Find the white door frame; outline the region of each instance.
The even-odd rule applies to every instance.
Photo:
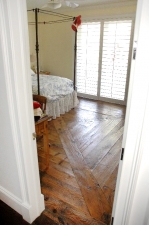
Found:
[[[12,143],[11,147],[6,149],[2,139],[1,142],[1,157],[6,155],[7,151],[7,157],[5,157],[5,167],[3,167],[1,172],[5,180],[0,180],[0,199],[20,214],[22,215],[25,220],[31,223],[39,216],[44,209],[44,197],[41,193],[39,174],[36,140],[34,140],[32,135],[35,131],[32,96],[30,67],[29,52],[29,42],[27,18],[27,13],[26,0],[1,0],[0,3],[0,70],[1,82],[3,82],[3,88],[0,89],[4,97],[1,101],[1,107],[6,106],[8,112],[1,111],[1,120],[6,120],[11,122],[9,124],[5,123],[2,129],[8,142]],[[12,188],[11,181],[11,174],[8,169],[12,164],[15,165],[13,169],[12,174],[16,173],[17,178]],[[11,138],[7,133],[8,129],[11,132]],[[13,164],[11,158],[12,154],[14,159]]]
[[[132,59],[130,81],[126,117],[125,124],[123,141],[122,146],[124,149],[124,157],[123,161],[120,161],[115,195],[112,215],[113,217],[113,225],[145,225],[149,224],[149,214],[148,216],[149,208],[149,161],[149,92],[149,55],[148,57],[149,49],[149,0],[138,0],[135,29],[134,38],[133,49],[137,47],[136,59]]]

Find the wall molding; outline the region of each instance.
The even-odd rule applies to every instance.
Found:
[[[23,216],[23,218],[29,222],[33,221],[32,216],[34,212],[33,212],[34,210],[32,206],[26,202],[22,202],[22,200],[18,198],[13,194],[7,190],[0,186],[0,199],[4,202],[9,206],[12,208],[21,215]],[[44,200],[44,196],[41,194],[40,198],[42,199],[39,201],[43,202]]]

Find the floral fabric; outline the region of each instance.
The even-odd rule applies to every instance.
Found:
[[[76,90],[75,92],[73,86],[73,81],[70,80],[70,79],[57,76],[49,75],[41,75],[40,73],[40,95],[47,97],[46,112],[47,115],[52,116],[53,116],[53,119],[60,116],[60,114],[64,114],[73,108],[77,106],[78,102]],[[33,74],[31,75],[32,79],[32,88],[33,94],[38,94],[38,91],[37,86],[38,88],[37,81],[37,74]]]

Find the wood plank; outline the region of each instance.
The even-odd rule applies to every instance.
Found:
[[[64,202],[69,202],[70,206],[71,205],[80,211],[85,212],[87,212],[88,211],[81,194],[78,191],[78,189],[74,190],[70,185],[69,187],[64,184],[64,183],[57,180],[50,176],[42,176],[41,179],[41,183],[42,183],[41,187],[42,193],[46,196],[52,196],[50,197],[56,198]]]
[[[76,130],[74,134],[70,128],[70,131],[73,137],[75,137],[74,140],[76,141],[77,145],[80,149],[83,149],[84,144],[86,146],[88,141],[89,141],[90,138],[94,137],[94,134],[100,130],[98,129],[102,127],[107,125],[105,124],[109,122],[108,121],[100,120],[99,122],[99,120],[94,122],[88,121],[87,121],[83,124],[81,128],[82,128],[81,131],[77,130]]]
[[[56,157],[52,155],[49,155],[49,160],[52,162],[59,164],[60,164],[68,157],[64,154],[61,154],[61,153],[56,156]],[[49,161],[49,163],[50,163],[50,162]]]
[[[77,111],[78,110],[74,109],[72,110],[71,110],[67,116],[63,115],[61,116],[66,123],[68,124],[68,128],[70,128],[74,126],[80,122],[80,118],[77,113]]]
[[[94,132],[92,131],[98,128],[96,127],[98,127],[102,124],[100,123],[104,120],[98,121],[100,120],[96,121],[91,121],[93,122],[89,121],[89,123],[87,120],[87,124],[84,125],[84,128],[81,132],[81,136],[78,132],[76,135],[77,135],[77,138],[74,139],[77,139],[77,143],[79,140],[80,142],[84,140],[84,138],[90,134],[92,132]]]
[[[59,154],[64,154],[65,156],[65,152],[64,149],[58,146],[54,145],[50,145],[49,152],[49,154],[55,156]]]
[[[120,165],[117,165],[114,170],[111,174],[112,175],[108,178],[107,179],[105,182],[105,183],[102,184],[102,186],[106,186],[105,185],[114,190],[115,190],[117,176],[118,170],[118,166]]]
[[[120,122],[121,124],[121,119],[117,119],[115,120],[109,120],[108,122],[104,122],[103,125],[101,123],[101,127],[99,127],[97,131],[91,136],[89,136],[88,140],[85,144],[83,148],[84,148],[83,151],[83,156],[86,157],[91,151],[92,153],[92,150],[96,148],[103,139],[109,134],[111,134],[111,132],[115,126],[117,126]],[[82,147],[81,150],[82,152]]]
[[[52,134],[48,134],[48,138],[49,142],[54,144],[55,142],[58,146],[59,144],[59,147],[62,147],[62,144],[58,136],[56,135],[58,134],[55,135],[51,133]]]
[[[45,215],[44,216],[44,212],[31,224],[34,225],[58,225],[58,223],[57,223],[49,217]],[[22,225],[26,225],[24,223]],[[17,222],[16,224],[18,224]],[[21,222],[20,224],[21,225]]]
[[[48,184],[49,186],[49,183],[51,188],[52,186],[53,185],[58,186],[68,191],[73,195],[76,195],[76,199],[79,195],[79,197],[81,196],[81,192],[79,188],[77,187],[79,186],[76,186],[70,183],[66,182],[67,181],[63,179],[63,180],[56,178],[56,175],[55,177],[51,175],[48,174],[49,172],[47,169],[46,173],[42,172],[40,174],[41,178],[41,182],[42,180],[44,184],[43,186],[44,188],[44,186],[47,187],[45,184],[46,181],[48,181],[47,185]]]
[[[84,199],[85,199],[85,201],[91,216],[94,218],[102,220],[104,212],[108,213],[107,214],[111,212],[111,209],[100,187],[96,182],[90,171],[85,163],[81,153],[79,151],[71,135],[64,122],[62,118],[59,118],[53,122],[59,134],[68,158],[71,164],[73,171],[75,175]]]
[[[113,205],[115,190],[117,177],[118,169],[118,164],[113,172],[112,171],[110,178],[109,176],[107,180],[102,186],[102,188],[107,199],[110,205]]]
[[[116,104],[108,103],[104,104],[106,103],[102,101],[97,101],[88,99],[79,98],[79,108],[84,109],[86,109],[88,111],[92,111],[100,114],[111,115],[115,117],[119,117],[124,118],[125,116],[125,112],[126,108],[127,107]],[[98,105],[97,103],[98,102]]]
[[[62,149],[61,148],[59,152],[59,149],[55,148],[53,150],[50,146],[49,150],[49,154],[48,158],[51,159],[49,160],[58,164],[62,164],[60,163],[65,160],[67,157],[64,150]],[[42,145],[41,147],[38,148],[38,156],[39,158],[43,158],[45,161],[45,156]]]
[[[87,136],[86,134],[86,136],[83,140],[79,147],[81,152],[86,151],[86,154],[85,152],[83,153],[87,155],[88,153],[88,149],[87,149],[90,145],[94,145],[97,139],[98,141],[99,137],[101,139],[105,136],[101,134],[104,134],[105,129],[110,126],[110,124],[114,122],[113,120],[103,120],[101,121],[100,122],[100,126],[96,127],[93,129],[92,129],[90,133],[89,132]]]
[[[90,168],[93,169],[97,166],[102,159],[108,152],[111,148],[117,141],[121,136],[123,132],[123,121],[120,121],[118,125],[115,126],[112,130],[102,141],[98,142],[95,143],[96,147],[92,148],[91,149],[91,150],[87,156],[84,155],[84,151],[83,153],[83,157],[84,156],[87,163]]]
[[[72,225],[76,225],[74,222],[69,219],[69,217],[67,217],[65,218],[63,214],[58,215],[60,214],[57,215],[57,216],[53,213],[46,207],[46,210],[44,211],[44,215],[50,219],[51,220],[55,222],[56,224],[57,225],[62,225],[60,224],[64,225],[65,223],[68,224]],[[50,223],[49,225],[51,225]]]
[[[77,182],[74,176],[69,175],[71,174],[66,173],[59,168],[58,170],[56,166],[55,168],[55,164],[51,162],[49,165],[49,167],[46,171],[47,174],[51,176],[56,178],[57,180],[61,180],[60,181],[70,185],[74,187],[79,189],[78,183]],[[62,166],[61,167],[62,169]]]
[[[59,164],[64,167],[64,168],[69,170],[69,173],[72,175],[74,175],[73,170],[72,172],[72,168],[70,164],[70,163],[64,160],[65,161],[63,161]]]
[[[76,136],[75,137],[75,140],[79,138],[80,138],[80,132],[82,137],[84,135],[88,132],[94,127],[101,122],[102,119],[104,120],[105,118],[99,118],[101,119],[97,118],[96,120],[95,115],[96,114],[91,112],[90,115],[86,115],[86,111],[85,110],[81,110],[81,119],[74,125],[73,126],[69,123],[68,122],[65,118],[65,117],[63,118],[72,135]]]
[[[81,212],[77,210],[72,206],[67,203],[65,203],[61,201],[54,198],[49,197],[45,203],[46,205],[46,215],[53,219],[54,218],[57,223],[62,222],[63,220],[64,224],[66,224],[73,225],[71,224],[88,225],[104,225],[106,224],[98,221],[97,221],[91,217],[90,216],[88,213]]]
[[[106,156],[105,156],[97,166],[92,172],[99,184],[102,186],[106,181],[117,166],[119,163],[121,150],[122,140],[122,135],[117,142],[115,144],[110,150]]]
[[[70,165],[71,164],[65,161],[64,161],[59,164],[52,162],[51,160],[49,166],[53,166],[51,167],[59,171],[67,174],[74,177],[74,174]]]
[[[84,137],[87,132],[88,132],[97,125],[99,125],[99,121],[87,120],[88,121],[83,121],[77,125],[73,127],[72,126],[69,130],[74,137],[75,135],[75,140],[79,139],[80,137],[80,133],[82,137],[84,134]]]

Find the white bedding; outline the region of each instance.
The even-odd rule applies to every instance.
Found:
[[[60,116],[60,114],[64,114],[73,108],[77,106],[78,102],[77,94],[73,87],[73,82],[69,79],[57,76],[51,75],[41,75],[40,73],[40,95],[47,97],[46,112],[47,115],[52,116],[53,116],[53,119]],[[37,87],[37,74],[32,74],[32,88],[33,94],[38,94]]]

